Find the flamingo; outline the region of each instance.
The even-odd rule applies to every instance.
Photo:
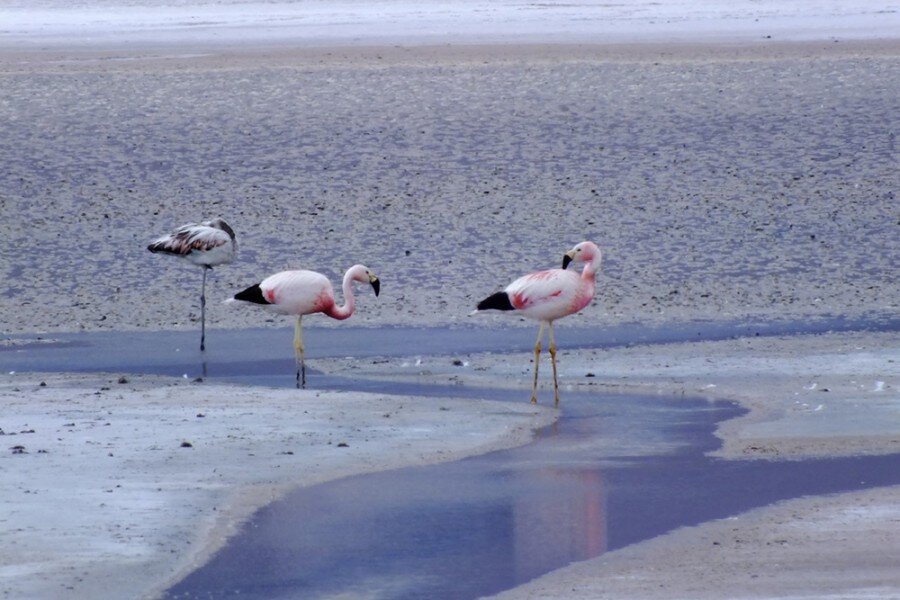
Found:
[[[554,396],[556,407],[559,402],[556,356],[557,348],[554,337],[553,324],[555,320],[578,312],[590,303],[595,293],[595,277],[601,262],[601,251],[593,242],[585,241],[576,245],[564,255],[562,268],[535,272],[516,279],[503,290],[488,297],[480,302],[473,314],[483,310],[493,309],[505,311],[515,311],[526,317],[539,321],[540,325],[534,350],[534,375],[531,402],[537,403],[538,368],[544,329],[549,327],[549,350],[553,372]],[[571,261],[586,263],[580,275],[566,270]]]
[[[354,313],[355,299],[352,285],[354,281],[371,284],[377,298],[380,291],[380,281],[370,269],[363,265],[357,264],[348,269],[343,278],[342,289],[345,301],[343,306],[336,305],[332,284],[325,275],[310,270],[293,270],[276,273],[236,294],[226,302],[242,301],[262,305],[278,313],[285,315],[296,315],[294,343],[297,371],[296,382],[297,388],[306,387],[306,378],[304,354],[304,346],[302,340],[302,316],[317,313],[321,313],[338,320],[347,319]]]
[[[184,258],[193,264],[203,266],[203,277],[200,301],[201,309],[201,335],[200,350],[205,351],[205,307],[206,303],[205,292],[207,272],[215,266],[231,263],[237,250],[235,234],[232,228],[221,218],[195,224],[187,224],[155,240],[148,245],[148,251],[155,253],[164,253]]]

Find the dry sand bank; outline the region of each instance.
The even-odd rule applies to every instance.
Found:
[[[202,563],[249,514],[289,489],[359,473],[449,460],[525,443],[534,430],[554,420],[555,411],[517,404],[195,384],[160,378],[126,376],[127,382],[119,384],[119,375],[2,375],[0,402],[3,406],[0,464],[4,490],[0,498],[0,532],[4,541],[0,554],[0,598],[104,598],[143,597]]]
[[[481,67],[488,65],[556,64],[575,62],[717,62],[791,60],[817,60],[841,58],[898,58],[897,40],[889,39],[737,42],[695,42],[545,43],[390,45],[327,45],[299,47],[284,43],[256,44],[238,47],[226,45],[132,45],[118,49],[98,47],[63,49],[51,47],[30,50],[16,49],[0,49],[0,73],[7,75],[44,73],[53,74],[88,72],[112,73],[158,71],[223,71],[268,68],[303,68],[382,69],[396,67]]]
[[[100,3],[80,0],[6,0],[0,10],[0,48],[119,48],[128,51],[136,46],[177,47],[188,44],[217,47],[252,47],[272,44],[309,46],[379,44],[384,45],[503,44],[507,43],[686,42],[763,42],[771,40],[849,40],[893,37],[896,33],[896,6],[885,0],[849,3],[836,0],[809,2],[785,2],[777,0],[743,0],[688,2],[681,0],[634,0],[622,3],[596,2],[522,2],[518,0],[467,0],[448,2],[393,0],[348,1],[332,0],[326,4],[303,1],[229,0],[225,2],[173,2],[169,0],[122,0]]]
[[[356,322],[363,324],[448,324],[461,319],[476,301],[525,271],[557,265],[568,246],[589,237],[607,251],[596,304],[571,322],[665,321],[706,317],[796,318],[808,315],[898,310],[897,173],[892,124],[900,122],[895,90],[900,82],[900,44],[890,41],[866,45],[757,46],[721,53],[676,51],[668,58],[622,47],[614,60],[578,47],[554,47],[546,60],[534,60],[544,49],[457,49],[398,49],[378,60],[352,54],[320,64],[302,52],[205,59],[100,61],[88,69],[82,60],[39,68],[17,63],[0,74],[0,117],[6,125],[0,141],[0,264],[5,288],[0,295],[0,329],[6,332],[195,327],[200,271],[144,250],[149,239],[187,221],[221,214],[236,228],[241,249],[235,264],[214,270],[209,292],[211,327],[241,327],[283,323],[255,311],[227,310],[214,303],[276,270],[299,267],[319,269],[336,279],[353,262],[365,262],[383,278],[383,297],[362,296]]]

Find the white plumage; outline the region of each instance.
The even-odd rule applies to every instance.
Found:
[[[553,269],[529,274],[515,280],[504,289],[515,309],[526,317],[540,321],[552,321],[580,310],[590,302],[594,291],[593,279],[584,281],[579,274],[561,269]]]
[[[326,276],[317,272],[306,270],[293,270],[280,272],[270,276],[260,282],[259,287],[263,296],[269,303],[266,307],[277,313],[285,315],[301,315],[328,311],[334,304],[334,293],[332,284]]]
[[[184,258],[193,264],[210,267],[231,263],[237,250],[237,246],[234,232],[228,224],[220,218],[196,224],[187,224],[166,235],[159,237],[148,245],[148,250],[155,253],[164,253]]]
[[[348,318],[353,314],[355,307],[355,298],[352,285],[354,281],[370,284],[378,297],[380,289],[380,280],[366,266],[357,264],[347,270],[343,278],[342,287],[345,303],[341,306],[336,305],[333,287],[327,277],[317,272],[306,270],[283,271],[270,276],[234,295],[228,302],[241,301],[259,305],[284,315],[296,315],[294,344],[297,369],[296,387],[305,387],[305,350],[302,339],[302,315],[322,313],[334,319],[343,320]]]
[[[554,320],[580,311],[590,303],[595,293],[595,278],[601,262],[601,251],[594,243],[587,241],[578,244],[564,255],[563,268],[545,270],[526,275],[515,280],[504,289],[482,300],[472,314],[489,309],[512,311],[541,322],[534,350],[534,375],[531,400],[534,404],[537,400],[538,366],[544,329],[549,328],[549,348],[553,373],[555,404],[559,402],[556,356],[557,349],[554,337],[553,324]],[[565,270],[570,261],[584,262],[585,266],[580,274]]]
[[[203,267],[203,277],[200,301],[201,307],[201,351],[205,350],[205,291],[207,271],[213,267],[233,262],[237,247],[235,234],[232,228],[221,218],[211,220],[196,224],[187,224],[166,235],[162,236],[151,242],[148,246],[149,252],[166,254],[183,258],[193,264]]]

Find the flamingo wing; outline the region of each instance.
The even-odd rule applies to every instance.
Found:
[[[232,239],[228,233],[220,229],[203,224],[191,224],[182,227],[169,234],[154,240],[147,248],[152,252],[161,252],[183,256],[186,256],[194,252],[207,252],[219,247],[232,244]]]
[[[505,291],[513,307],[534,318],[545,320],[551,320],[575,312],[570,308],[576,304],[575,300],[579,296],[581,284],[580,278],[575,273],[559,269],[552,269],[529,274],[516,280],[506,287]]]
[[[258,285],[261,295],[274,310],[283,314],[300,315],[321,312],[330,308],[334,305],[334,296],[331,282],[322,274],[306,270],[296,270],[277,273],[265,279]]]

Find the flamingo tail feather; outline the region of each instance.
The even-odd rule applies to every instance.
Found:
[[[259,304],[266,305],[271,304],[264,296],[259,284],[255,284],[234,295],[234,299]]]
[[[504,291],[496,293],[481,301],[477,306],[478,311],[492,309],[506,311],[515,310],[515,308],[510,301],[509,295]]]

